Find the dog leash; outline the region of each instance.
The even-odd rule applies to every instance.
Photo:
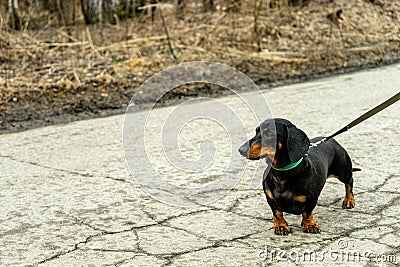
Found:
[[[347,131],[365,120],[379,112],[393,104],[399,100],[400,100],[400,92],[398,93],[379,105],[367,112],[357,118],[336,132],[329,136],[324,138],[319,141],[315,143],[311,143],[309,148],[315,147],[324,142],[342,133]]]

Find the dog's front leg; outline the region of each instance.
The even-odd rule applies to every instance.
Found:
[[[312,213],[312,210],[315,208],[316,204],[316,200],[314,203],[314,201],[311,203],[306,203],[306,208],[304,212],[302,212],[302,219],[301,226],[303,227],[303,231],[306,233],[320,233],[320,230],[318,225],[314,220]]]
[[[278,235],[287,235],[292,232],[288,225],[286,220],[284,219],[282,211],[276,210],[274,212],[273,210],[274,229],[274,233]]]

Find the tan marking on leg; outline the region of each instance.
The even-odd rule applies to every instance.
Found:
[[[329,178],[339,178],[339,177],[333,174],[330,174],[326,177]]]
[[[274,222],[274,233],[278,235],[286,235],[289,233],[291,233],[291,229],[288,226],[287,222],[283,217],[283,212],[276,210],[273,218]]]
[[[272,193],[268,188],[266,191],[266,195],[271,199],[273,199],[273,197]]]
[[[320,233],[319,227],[318,226],[316,222],[314,221],[313,216],[312,214],[308,214],[305,212],[303,212],[302,215],[303,218],[302,219],[301,226],[303,227],[303,231],[306,233]]]
[[[302,195],[298,195],[294,197],[294,201],[303,203],[306,202],[306,196]]]
[[[350,209],[355,207],[355,201],[354,196],[352,192],[352,186],[349,184],[345,184],[346,194],[342,204],[342,208],[346,209]]]

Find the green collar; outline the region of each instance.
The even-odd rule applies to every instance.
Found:
[[[281,168],[272,167],[271,165],[271,167],[275,170],[280,171],[285,171],[290,170],[296,167],[303,161],[304,157],[304,156],[300,158],[297,162],[291,163]]]

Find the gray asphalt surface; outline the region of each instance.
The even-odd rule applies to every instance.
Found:
[[[0,136],[0,266],[262,266],[282,264],[293,267],[298,263],[309,266],[337,265],[348,266],[390,266],[400,262],[400,184],[399,144],[400,138],[400,102],[336,138],[350,153],[355,166],[363,169],[355,174],[354,188],[356,207],[351,210],[342,210],[341,203],[345,194],[344,186],[335,179],[329,179],[319,199],[313,216],[321,228],[322,234],[305,234],[300,226],[301,216],[284,215],[294,233],[285,237],[273,235],[272,215],[260,186],[252,189],[250,173],[256,172],[255,177],[261,180],[264,162],[259,169],[257,162],[249,162],[243,178],[234,188],[224,191],[219,200],[201,206],[183,207],[172,206],[156,200],[135,183],[125,163],[122,139],[124,116],[116,116],[42,128]],[[264,93],[274,116],[288,118],[311,137],[332,133],[369,109],[382,102],[400,90],[400,64],[301,84],[277,88]],[[149,156],[166,179],[180,186],[199,186],[225,175],[224,168],[227,153],[236,153],[237,146],[225,146],[230,134],[205,121],[182,130],[182,153],[188,158],[196,158],[199,151],[197,146],[205,136],[216,143],[216,157],[207,173],[182,175],[163,159],[156,137],[146,133],[151,143]],[[240,116],[245,114],[239,98],[230,96],[218,100],[231,106]],[[161,118],[176,106],[154,110],[151,125],[162,125]],[[250,119],[245,122],[246,132],[251,135],[256,125]],[[244,142],[248,138],[244,135],[242,140],[233,140],[232,144]],[[143,170],[131,170],[134,176]]]

